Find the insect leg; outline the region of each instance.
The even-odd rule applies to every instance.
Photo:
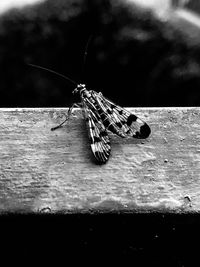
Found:
[[[52,128],[51,127],[51,131],[53,131],[61,127],[62,127],[63,124],[67,121],[68,121],[69,117],[70,118],[72,111],[74,107],[81,107],[81,102],[80,104],[76,103],[73,103],[73,104],[68,110],[66,117],[66,119],[61,123],[59,125]]]

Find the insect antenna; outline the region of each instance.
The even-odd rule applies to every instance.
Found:
[[[32,66],[33,67],[47,71],[52,73],[65,79],[69,81],[75,85],[76,85],[77,87],[78,83],[66,76],[55,71],[41,66],[33,64],[28,63],[28,65]]]
[[[92,33],[89,37],[87,42],[85,46],[83,59],[82,72],[82,78],[84,78],[85,74],[85,69],[86,61],[88,53],[88,48],[91,41],[93,37]]]

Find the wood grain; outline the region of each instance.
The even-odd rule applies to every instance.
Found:
[[[152,133],[148,140],[123,139],[110,133],[112,148],[112,154],[107,164],[103,165],[95,165],[90,149],[85,123],[80,110],[76,109],[71,118],[62,128],[52,132],[50,128],[56,125],[65,118],[66,109],[48,108],[31,109],[26,108],[0,109],[0,212],[67,212],[110,212],[114,211],[129,212],[173,212],[177,213],[200,212],[200,126],[199,122],[200,114],[200,108],[152,108],[136,109],[130,108],[131,111],[151,125]]]

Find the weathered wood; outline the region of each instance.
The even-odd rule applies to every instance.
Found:
[[[153,133],[147,140],[123,139],[110,133],[112,148],[112,154],[107,164],[103,165],[97,165],[93,162],[88,140],[85,123],[79,110],[75,110],[71,119],[61,128],[53,132],[49,129],[63,120],[67,109],[43,109],[14,108],[12,109],[0,109],[0,212],[37,212],[41,211],[62,212],[106,211],[159,212],[200,212],[200,126],[199,122],[200,114],[200,108],[161,108],[129,109],[150,124]]]

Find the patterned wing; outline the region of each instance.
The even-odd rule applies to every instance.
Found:
[[[92,90],[92,94],[96,101],[99,107],[99,113],[102,121],[105,127],[105,128],[122,137],[131,136],[135,138],[141,139],[146,138],[150,135],[151,131],[150,128],[147,123],[142,120],[122,107],[118,106],[109,100],[104,97],[101,93],[98,93]]]
[[[109,137],[105,127],[102,122],[100,117],[98,114],[88,107],[86,101],[83,100],[83,108],[86,121],[88,127],[88,131],[91,144],[91,149],[96,159],[99,163],[106,163],[110,155],[111,150]]]

